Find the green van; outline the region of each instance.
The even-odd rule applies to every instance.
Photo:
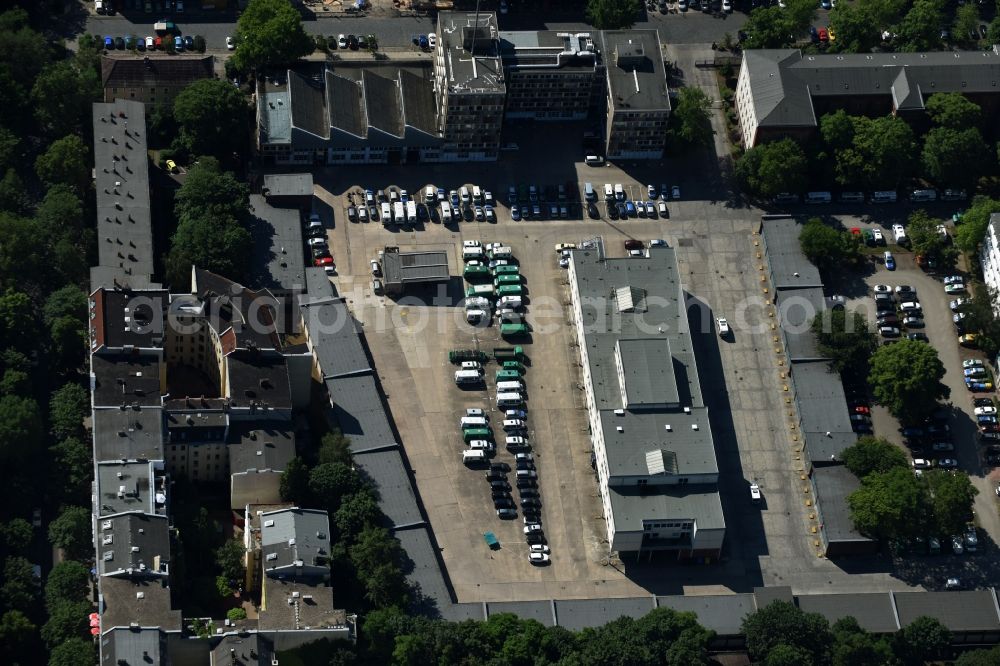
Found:
[[[521,276],[518,274],[502,274],[497,276],[493,283],[498,287],[505,285],[519,285],[521,282]]]
[[[466,265],[463,272],[465,279],[470,282],[484,282],[489,280],[490,273],[488,267],[484,265]]]
[[[525,324],[506,323],[501,325],[500,330],[501,337],[512,337],[526,335],[529,331],[528,326]]]
[[[525,370],[524,365],[517,361],[502,361],[502,368],[505,370],[511,370],[516,371],[518,375],[522,375]]]
[[[490,428],[470,428],[468,429],[463,429],[463,438],[466,443],[475,440],[484,440],[493,441],[493,434]]]
[[[518,371],[509,369],[497,370],[495,378],[497,382],[510,381],[518,381],[522,379],[521,375]]]
[[[494,273],[496,276],[508,274],[515,275],[519,275],[519,266],[510,265],[495,266]]]
[[[502,297],[505,296],[521,296],[523,292],[522,286],[519,284],[507,284],[499,287],[496,292],[498,296]]]

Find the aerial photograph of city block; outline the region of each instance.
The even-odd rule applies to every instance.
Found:
[[[1000,666],[1000,0],[4,0],[0,18],[0,664],[15,666],[660,666]]]

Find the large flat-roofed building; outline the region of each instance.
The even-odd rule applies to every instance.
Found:
[[[816,131],[820,118],[827,113],[842,109],[853,115],[886,115],[891,113],[905,118],[923,114],[927,98],[936,93],[959,92],[982,107],[985,119],[996,118],[1000,108],[1000,46],[988,51],[949,51],[918,53],[813,54],[791,49],[745,50],[738,79],[735,102],[744,145],[749,148],[766,141],[787,137],[805,139]]]
[[[498,159],[506,93],[496,16],[491,12],[470,13],[454,12],[441,12],[438,16],[438,31],[439,40],[435,56],[435,85],[438,126],[444,140],[441,158],[446,161],[490,161]]]
[[[1000,211],[991,215],[986,234],[980,249],[980,260],[984,282],[989,292],[995,314],[1000,317],[1000,235]]]
[[[581,354],[591,433],[610,550],[621,552],[675,551],[677,558],[718,558],[726,533],[718,487],[718,466],[707,409],[703,402],[674,249],[653,247],[645,258],[603,259],[596,250],[573,251],[569,271],[575,325]]]
[[[382,259],[383,282],[387,294],[393,295],[402,293],[408,286],[423,284],[445,282],[449,279],[447,252],[438,250],[413,252],[400,252],[398,248],[386,247]]]
[[[662,159],[666,141],[666,129],[671,110],[664,64],[657,31],[653,30],[603,31],[608,89],[607,103],[606,154],[609,159]]]
[[[602,102],[605,94],[605,73],[599,32],[515,31],[502,31],[499,35],[502,61],[506,76],[507,89],[505,114],[508,119],[529,119],[549,121],[586,119],[594,106]]]

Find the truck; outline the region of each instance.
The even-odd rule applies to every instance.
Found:
[[[401,224],[405,222],[405,217],[404,206],[402,202],[398,201],[393,203],[393,219],[397,224]]]
[[[510,323],[502,323],[500,329],[500,333],[502,337],[511,337],[525,335],[529,332],[528,324]]]
[[[488,281],[490,276],[489,268],[484,265],[481,264],[477,265],[466,265],[463,271],[464,278],[470,282],[481,282]]]
[[[526,358],[524,351],[522,346],[513,346],[515,347],[495,348],[493,350],[493,357],[497,362],[514,361],[523,362]]]
[[[519,267],[515,265],[499,265],[493,269],[496,276],[508,274],[515,275],[519,275]]]
[[[491,249],[489,253],[491,259],[510,259],[513,255],[512,249],[508,246],[499,246]]]
[[[489,359],[488,353],[477,350],[457,349],[459,350],[450,350],[448,353],[449,363],[456,364],[469,361],[476,361],[480,363],[487,363]]]
[[[417,223],[417,212],[416,203],[412,200],[406,201],[406,221],[411,224]]]
[[[468,287],[465,293],[465,297],[490,297],[494,296],[494,289],[493,285],[487,284],[482,284],[478,285],[475,285]]]

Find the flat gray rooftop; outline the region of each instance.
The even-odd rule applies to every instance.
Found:
[[[814,612],[822,615],[832,624],[844,617],[850,616],[855,618],[863,629],[875,633],[892,633],[898,630],[891,593],[865,593],[845,594],[827,593],[829,594],[801,595],[797,597],[798,607],[805,612]]]
[[[158,579],[122,578],[108,576],[101,578],[100,593],[103,604],[101,610],[101,627],[104,632],[115,627],[129,627],[133,622],[143,627],[157,627],[163,631],[179,631],[181,627],[181,610],[171,610],[170,591],[165,580]]]
[[[808,259],[802,251],[799,238],[803,225],[794,218],[767,219],[762,221],[762,235],[766,248],[766,256],[771,272],[772,284],[776,290],[791,289],[799,289],[823,286],[818,269]]]
[[[493,12],[481,12],[477,14],[461,12],[441,12],[438,16],[438,34],[444,59],[446,76],[445,81],[450,93],[495,93],[502,94],[505,90],[502,67],[499,55],[499,47],[496,17]]]
[[[725,521],[718,488],[715,484],[689,485],[671,484],[657,487],[656,492],[643,493],[634,486],[611,486],[609,490],[616,531],[642,531],[644,520],[669,519],[673,520],[688,519],[697,522],[698,529],[725,529]]]
[[[643,598],[607,598],[568,600],[559,600],[555,602],[558,624],[567,629],[578,631],[588,627],[595,627],[625,616],[636,619],[650,612],[655,606],[654,598],[650,596]]]
[[[169,529],[166,516],[134,512],[101,519],[96,523],[97,562],[101,576],[127,574],[146,575],[161,574],[166,576],[171,558]]]
[[[313,179],[311,173],[289,173],[287,174],[268,174],[264,176],[262,194],[266,197],[311,197],[313,193]]]
[[[266,288],[272,290],[304,290],[305,280],[304,274],[306,257],[304,251],[301,216],[296,208],[279,208],[271,206],[263,196],[252,193],[249,197],[252,215],[249,225],[252,241],[251,271],[247,286],[255,289]]]
[[[369,375],[330,379],[325,382],[331,399],[333,416],[342,433],[351,440],[351,449],[356,453],[367,449],[385,447],[397,443],[379,393],[374,377]]]
[[[409,284],[447,281],[449,277],[448,257],[447,252],[434,250],[417,252],[385,252],[382,261],[382,269],[386,286],[404,286]]]
[[[667,111],[671,108],[658,33],[654,30],[616,30],[602,32],[605,52],[605,59],[611,102],[616,110],[637,111]]]
[[[872,541],[855,529],[851,517],[847,499],[850,494],[860,488],[860,481],[843,465],[814,465],[812,476],[816,487],[817,504],[821,512],[821,522],[828,539],[831,543],[866,542]]]
[[[756,610],[755,598],[752,593],[729,595],[691,596],[657,596],[657,607],[669,608],[679,612],[692,612],[698,615],[698,623],[722,636],[734,636],[742,634],[742,622],[745,617]]]
[[[94,407],[119,407],[124,404],[146,407],[159,407],[161,403],[159,360],[153,355],[121,354],[94,354],[91,358],[91,371],[94,377],[92,394]]]
[[[380,497],[380,506],[394,528],[423,522],[423,518],[419,510],[417,500],[409,474],[405,466],[400,450],[396,448],[382,451],[374,451],[354,455],[354,464],[361,473],[371,480]]]
[[[839,456],[843,449],[853,444],[857,439],[850,422],[842,383],[839,375],[831,369],[827,361],[795,363],[792,368],[792,378],[802,431],[807,440],[808,453],[811,460],[828,462],[832,456]]]
[[[309,343],[315,356],[323,377],[328,379],[372,373],[372,366],[368,359],[358,331],[356,322],[343,299],[334,296],[322,298],[314,297],[311,291],[309,295],[300,297],[299,306],[309,337]],[[324,273],[323,279],[329,282]]]
[[[153,490],[150,486],[153,476],[153,463],[143,462],[103,462],[98,464],[97,475],[98,510],[100,517],[130,511],[140,511],[155,514]]]
[[[333,588],[327,585],[318,584],[314,585],[301,581],[281,580],[265,576],[263,582],[266,604],[261,607],[259,615],[259,629],[265,631],[271,630],[314,629],[344,627],[347,620],[345,611],[335,608],[333,597]]]
[[[261,99],[258,105],[258,125],[263,144],[286,144],[291,143],[291,119],[290,96],[287,88],[278,90],[269,90],[261,94]]]

